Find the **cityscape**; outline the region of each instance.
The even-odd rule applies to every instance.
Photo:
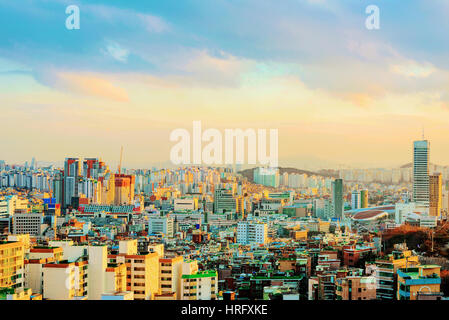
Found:
[[[0,244],[1,298],[9,300],[297,300],[446,300],[449,293],[449,237],[447,219],[449,200],[449,169],[430,164],[431,149],[429,140],[413,141],[412,165],[392,170],[327,170],[320,173],[299,173],[299,169],[259,167],[239,171],[239,165],[220,167],[180,167],[176,169],[125,169],[120,161],[116,170],[97,158],[66,158],[62,168],[40,166],[36,158],[21,165],[0,162],[0,226],[2,240]]]
[[[101,305],[99,317],[117,316],[117,300],[131,316],[163,313],[163,318],[234,318],[255,315],[272,320],[282,312],[301,317],[307,306],[314,312],[329,312],[331,317],[367,314],[367,308],[353,313],[353,306],[407,303],[407,308],[397,308],[400,318],[424,301],[440,305],[449,300],[449,41],[449,1],[325,0],[175,0],[153,1],[121,0],[0,0],[0,208],[0,304],[23,317],[47,314],[54,303],[85,313],[78,305]],[[33,301],[33,308],[18,308],[14,301]]]

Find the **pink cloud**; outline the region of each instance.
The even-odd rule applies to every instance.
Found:
[[[126,90],[113,84],[111,81],[93,74],[87,74],[67,72],[61,72],[57,74],[58,83],[64,88],[74,92],[108,99],[120,102],[125,102],[130,101]]]

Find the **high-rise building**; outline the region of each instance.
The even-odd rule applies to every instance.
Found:
[[[134,197],[135,181],[135,175],[115,174],[115,192],[114,205],[128,205],[133,204]]]
[[[66,158],[64,165],[64,185],[63,187],[64,193],[63,197],[64,201],[63,205],[65,208],[71,205],[73,197],[78,197],[78,181],[80,174],[80,166],[79,162],[80,162],[78,158]]]
[[[413,201],[417,203],[417,205],[428,208],[429,206],[429,162],[430,142],[426,140],[422,140],[418,141],[414,141],[414,147],[413,170]]]
[[[99,175],[100,170],[105,166],[104,162],[102,162],[97,158],[85,158],[83,164],[83,176],[86,178],[93,178],[97,179]]]
[[[351,192],[351,207],[353,210],[356,209],[360,209],[361,207],[361,192],[356,190]]]
[[[429,176],[429,215],[432,216],[440,216],[442,207],[442,177],[441,173],[437,173]]]
[[[64,191],[63,188],[64,183],[63,182],[63,175],[62,171],[60,172],[55,173],[53,180],[52,192],[52,196],[55,200],[57,204],[63,204],[64,199],[63,198]]]
[[[368,202],[368,190],[361,190],[360,195],[361,193],[361,208],[368,208],[369,203]]]
[[[344,207],[343,194],[343,179],[335,179],[332,183],[332,197],[333,213],[334,217],[341,218],[343,218]]]

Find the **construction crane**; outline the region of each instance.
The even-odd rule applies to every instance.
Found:
[[[118,168],[118,173],[121,174],[122,157],[123,153],[123,146],[121,146],[120,159],[120,160]]]

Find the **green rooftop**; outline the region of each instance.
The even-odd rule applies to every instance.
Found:
[[[182,278],[185,279],[205,278],[210,277],[214,277],[218,275],[217,271],[213,270],[207,270],[205,271],[197,272],[197,273],[190,275],[182,275]]]

